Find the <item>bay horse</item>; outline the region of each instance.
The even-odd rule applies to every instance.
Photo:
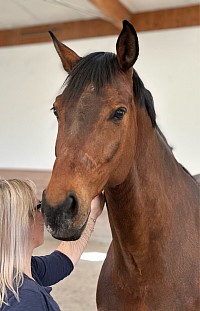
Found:
[[[133,26],[127,21],[123,21],[123,28],[117,40],[116,47],[117,54],[101,52],[92,53],[82,58],[62,43],[51,33],[55,47],[68,74],[64,91],[57,97],[53,106],[53,110],[58,120],[58,132],[55,151],[56,157],[50,181],[43,195],[42,208],[46,225],[53,237],[63,240],[77,240],[85,228],[90,211],[91,200],[104,189],[112,235],[112,240],[100,274],[97,289],[97,310],[102,311],[198,311],[200,306],[198,272],[199,265],[198,236],[200,195],[198,183],[176,160],[164,136],[157,125],[152,95],[146,88],[133,67],[139,55],[139,47],[137,34]]]

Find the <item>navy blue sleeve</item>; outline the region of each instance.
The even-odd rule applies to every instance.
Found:
[[[33,255],[31,264],[33,277],[40,285],[45,286],[50,286],[55,284],[67,276],[72,272],[74,267],[73,264],[69,258],[65,255],[59,251],[55,250],[57,251],[55,251],[49,255],[45,256],[34,256]]]
[[[37,311],[48,311],[47,306],[45,304],[41,294],[34,291],[28,290],[24,290],[23,294],[20,298],[20,302],[17,302],[10,307],[12,311]],[[8,310],[10,310],[8,306]]]

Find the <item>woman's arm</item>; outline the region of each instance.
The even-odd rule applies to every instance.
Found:
[[[61,242],[57,249],[57,250],[61,252],[70,258],[74,266],[76,265],[76,264],[79,260],[86,246],[93,231],[95,224],[96,220],[102,212],[105,203],[105,199],[103,194],[100,194],[100,195],[94,198],[91,204],[91,210],[86,227],[78,241],[65,241]]]

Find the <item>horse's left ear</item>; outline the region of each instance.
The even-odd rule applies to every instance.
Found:
[[[59,41],[51,31],[49,31],[49,32],[51,36],[55,47],[57,52],[60,57],[61,60],[64,68],[69,74],[73,68],[80,59],[80,57],[72,50]]]
[[[139,54],[139,46],[137,34],[134,28],[128,21],[124,20],[123,23],[123,28],[118,38],[116,46],[118,62],[122,70],[126,71],[131,67],[133,66],[137,59]]]

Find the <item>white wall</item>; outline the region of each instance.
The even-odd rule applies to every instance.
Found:
[[[54,161],[54,150],[57,128],[56,120],[50,110],[55,98],[59,93],[66,76],[51,42],[38,45],[32,45],[0,48],[0,168],[38,169],[51,169]],[[174,150],[176,157],[192,174],[200,173],[200,38],[200,27],[192,27],[173,30],[139,33],[140,47],[140,57],[135,67],[146,86],[153,93],[158,123]],[[81,56],[94,51],[115,51],[116,36],[109,37],[68,41],[67,44]]]

